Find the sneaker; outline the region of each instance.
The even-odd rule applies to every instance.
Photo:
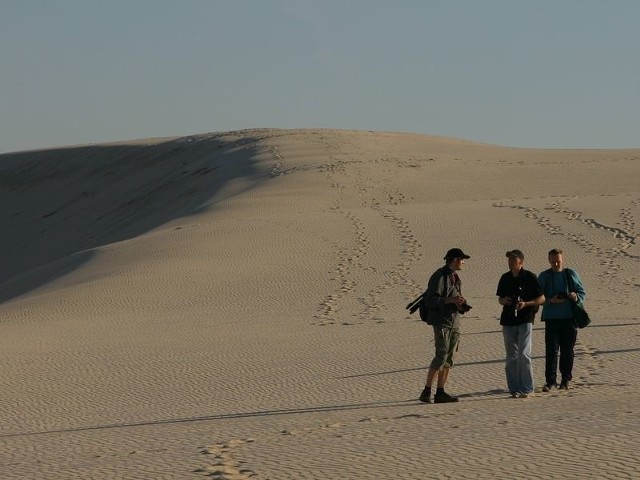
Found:
[[[569,381],[567,380],[562,380],[560,385],[558,389],[569,390]]]
[[[427,403],[431,403],[430,395],[431,393],[431,389],[427,387],[425,387],[420,395],[419,400],[420,402]]]
[[[460,400],[456,397],[452,396],[445,392],[440,392],[442,393],[436,393],[434,397],[434,403],[446,403],[457,402]]]
[[[546,384],[542,387],[542,391],[545,392],[549,392],[554,388],[557,386],[554,384]]]
[[[512,398],[518,398],[519,396],[519,392],[510,392],[511,399]]]
[[[521,398],[524,399],[535,396],[534,395],[533,392],[519,392],[517,398]]]

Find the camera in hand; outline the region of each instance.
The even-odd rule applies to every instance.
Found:
[[[458,308],[458,312],[462,314],[464,314],[471,310],[473,308],[469,304],[465,302]]]
[[[519,296],[512,297],[511,300],[511,305],[513,309],[513,313],[515,317],[518,317],[518,311],[517,306],[522,300],[520,296],[518,295]]]
[[[517,290],[517,294],[511,298],[512,305],[514,309],[514,315],[517,319],[518,315],[518,311],[517,307],[518,303],[522,302],[522,287],[518,286]]]

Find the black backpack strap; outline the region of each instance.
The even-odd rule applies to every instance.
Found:
[[[574,286],[572,277],[571,273],[571,269],[565,268],[564,270],[567,287],[567,293],[569,293],[574,290]]]

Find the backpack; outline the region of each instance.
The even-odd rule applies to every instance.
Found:
[[[433,319],[429,317],[429,308],[427,304],[426,297],[427,290],[426,290],[406,306],[406,309],[408,309],[410,314],[413,314],[418,309],[421,320],[429,325],[433,325]],[[447,275],[444,275],[444,270],[440,268],[440,271],[445,280],[445,293],[447,290]]]
[[[429,309],[426,301],[426,297],[423,296],[423,297],[419,305],[419,313],[421,320],[425,322],[429,325],[433,325],[433,321],[429,318],[428,312],[429,314]]]

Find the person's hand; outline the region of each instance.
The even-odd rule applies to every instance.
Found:
[[[577,302],[578,300],[578,296],[576,292],[570,292],[569,297],[572,301]]]
[[[462,305],[466,302],[463,296],[456,296],[454,297],[449,297],[447,298],[446,303],[452,303],[456,305],[456,307],[460,307]]]

